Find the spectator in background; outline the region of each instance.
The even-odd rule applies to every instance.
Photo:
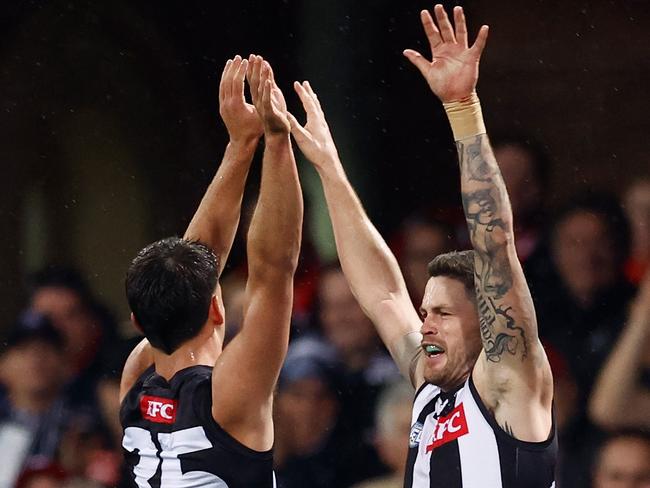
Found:
[[[623,272],[623,266],[629,249],[629,232],[626,219],[617,201],[607,196],[597,195],[585,195],[571,201],[558,213],[551,231],[550,244],[552,266],[546,265],[530,271],[531,288],[536,307],[538,321],[541,337],[555,346],[569,361],[580,390],[579,404],[585,404],[594,376],[609,352],[623,324],[627,305],[634,293],[633,286],[626,281]]]
[[[589,411],[592,421],[603,429],[633,428],[650,430],[650,272],[647,272],[642,285],[631,306],[625,329],[610,354],[604,367],[598,376],[589,403]]]
[[[64,395],[64,386],[67,374],[65,367],[63,338],[46,317],[32,312],[22,315],[7,340],[5,349],[0,357],[0,382],[5,389],[0,406],[0,451],[2,455],[0,466],[0,486],[12,486],[17,477],[24,469],[45,467],[55,462],[62,436],[75,414]]]
[[[558,461],[556,469],[557,488],[588,488],[589,476],[587,467],[593,454],[592,447],[597,440],[596,434],[590,430],[585,431],[578,401],[578,387],[567,360],[560,352],[549,344],[544,345],[553,375],[554,393],[553,406],[558,439]]]
[[[29,305],[30,309],[48,316],[57,330],[63,335],[65,356],[70,366],[68,391],[73,402],[81,404],[92,404],[94,400],[94,389],[102,368],[103,356],[109,352],[116,339],[116,329],[114,321],[108,310],[94,298],[87,284],[78,271],[70,268],[49,266],[31,276],[29,287]]]
[[[341,406],[336,390],[340,383],[340,373],[336,359],[332,354],[332,350],[319,341],[311,340],[300,340],[291,344],[280,377],[275,404],[274,418],[276,437],[274,449],[275,469],[279,488],[344,488],[374,473],[370,470],[374,460],[368,457],[370,453],[357,442],[358,432],[347,429],[339,420],[338,414]]]
[[[339,393],[341,397],[342,407],[340,415],[342,423],[359,433],[359,439],[368,445],[373,444],[370,436],[375,419],[368,413],[374,411],[377,396],[383,385],[399,377],[399,372],[381,343],[371,322],[366,316],[353,295],[339,264],[336,263],[320,268],[317,292],[317,312],[322,335],[305,335],[294,341],[299,344],[316,340],[322,343],[323,347],[330,349],[330,353],[341,364],[342,376]]]
[[[628,188],[624,196],[624,208],[630,223],[631,233],[631,244],[630,255],[625,268],[627,278],[633,283],[638,284],[649,268],[650,258],[650,179],[644,179],[636,182]]]
[[[413,301],[418,307],[421,302],[423,291],[429,278],[427,268],[432,256],[448,252],[458,247],[452,226],[440,221],[417,217],[413,217],[406,220],[402,226],[398,253],[398,259],[410,295]]]
[[[650,438],[647,433],[631,432],[614,433],[603,443],[595,460],[592,471],[593,481],[592,488],[650,488]]]
[[[379,399],[376,411],[376,444],[381,460],[390,470],[390,474],[355,485],[355,488],[402,488],[404,481],[404,474],[408,449],[408,439],[411,427],[411,415],[414,392],[412,387],[403,379],[386,387]]]

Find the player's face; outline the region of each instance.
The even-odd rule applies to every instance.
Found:
[[[452,389],[460,384],[467,378],[477,359],[481,349],[479,330],[478,315],[475,303],[469,298],[461,281],[445,276],[430,277],[425,290],[421,311],[424,321],[422,328],[423,338],[422,342],[424,367],[424,376],[427,382],[437,385],[446,390]]]

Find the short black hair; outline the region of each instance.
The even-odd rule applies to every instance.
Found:
[[[474,273],[474,258],[475,254],[474,250],[467,250],[463,251],[454,251],[438,255],[428,265],[429,277],[444,276],[456,279],[463,283],[467,294],[470,299],[474,301],[476,300]]]
[[[136,320],[152,346],[168,354],[172,353],[181,345],[198,334],[207,319],[211,300],[216,288],[219,270],[217,256],[204,244],[175,237],[170,237],[155,242],[142,249],[133,260],[127,272],[125,283],[128,302]]]

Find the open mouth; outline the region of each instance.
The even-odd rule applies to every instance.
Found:
[[[422,347],[426,356],[429,357],[434,357],[441,354],[445,352],[443,348],[435,344],[423,344]]]

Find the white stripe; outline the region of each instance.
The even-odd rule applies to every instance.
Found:
[[[496,438],[492,429],[482,414],[472,395],[468,383],[459,393],[456,404],[462,400],[468,427],[468,434],[461,436],[458,440],[461,467],[462,483],[463,488],[502,488],[500,464]]]

